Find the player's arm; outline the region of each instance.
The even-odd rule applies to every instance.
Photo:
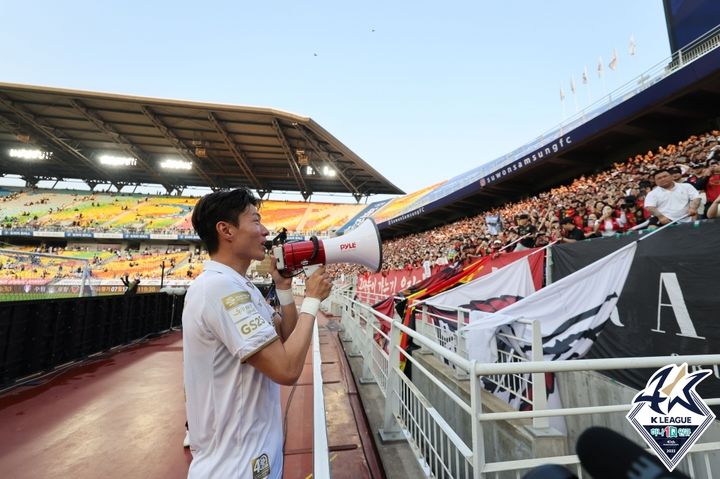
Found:
[[[277,383],[285,385],[291,385],[295,383],[302,372],[308,350],[311,342],[313,325],[319,307],[319,303],[329,295],[332,285],[324,267],[321,267],[308,278],[306,285],[306,297],[293,329],[285,341],[275,341],[266,347],[258,351],[248,358],[247,362]]]

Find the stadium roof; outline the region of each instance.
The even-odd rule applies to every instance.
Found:
[[[216,189],[246,186],[262,194],[272,191],[298,191],[306,198],[313,193],[351,193],[356,199],[373,194],[399,194],[403,192],[310,118],[274,109],[150,98],[14,84],[0,83],[0,173],[21,175],[32,184],[43,179],[81,179],[90,184],[111,183],[118,187],[128,184],[161,184],[169,191],[190,186],[210,187]],[[52,153],[42,161],[15,158],[10,155],[10,149],[39,149]],[[126,167],[110,166],[99,162],[102,155],[133,158],[135,165]],[[160,167],[160,162],[167,159],[179,160],[193,164],[189,170],[171,170]]]

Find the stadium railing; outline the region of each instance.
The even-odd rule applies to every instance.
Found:
[[[632,404],[618,404],[552,409],[536,404],[528,411],[483,412],[484,397],[489,394],[483,387],[483,378],[512,374],[526,375],[578,371],[618,370],[632,368],[655,368],[682,362],[692,365],[715,365],[720,363],[720,355],[705,355],[554,361],[539,360],[485,364],[469,360],[429,339],[420,333],[352,298],[352,292],[345,290],[332,294],[332,299],[342,310],[342,323],[350,355],[354,352],[363,358],[362,382],[376,382],[385,399],[383,428],[378,432],[384,441],[408,440],[421,466],[428,476],[453,478],[514,477],[543,464],[559,464],[572,468],[579,478],[584,475],[577,455],[524,458],[489,462],[482,429],[498,422],[530,420],[541,418],[546,421],[554,417],[586,416],[628,412]],[[427,369],[401,347],[401,334],[406,334],[416,343],[441,358],[447,364],[466,373],[470,380],[469,400],[463,398]],[[401,358],[412,364],[413,374],[422,374],[442,396],[442,400],[452,402],[471,425],[471,440],[466,443],[400,367]],[[720,450],[720,442],[696,443],[677,468],[693,477],[711,478],[720,476],[720,464],[711,460]],[[711,406],[720,405],[720,398],[704,398],[705,403]],[[380,319],[390,325],[389,333],[383,332],[379,325]]]
[[[326,479],[330,478],[329,457],[329,452],[323,387],[322,368],[322,361],[320,349],[320,340],[317,320],[313,328],[312,362],[313,366],[313,478]]]

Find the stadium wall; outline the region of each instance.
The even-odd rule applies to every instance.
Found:
[[[11,386],[22,378],[48,372],[61,365],[87,359],[92,355],[120,346],[180,325],[185,297],[161,293],[137,295],[58,299],[35,301],[0,302],[0,388]]]

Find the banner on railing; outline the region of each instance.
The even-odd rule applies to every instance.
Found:
[[[619,250],[598,260],[566,277],[507,307],[498,313],[494,312],[472,311],[470,315],[470,324],[465,328],[468,345],[468,357],[483,362],[493,362],[497,360],[496,340],[498,332],[507,332],[510,336],[527,339],[525,344],[512,347],[530,356],[531,328],[517,320],[539,321],[543,342],[544,360],[564,360],[584,357],[608,319],[626,280],[637,246],[637,241]]]
[[[542,284],[544,251],[529,255],[533,250],[522,251],[527,256],[499,269],[487,268],[488,273],[468,283],[432,297],[426,301],[426,309],[429,314],[427,319],[435,334],[435,340],[444,347],[458,353],[457,335],[458,323],[458,312],[455,308],[461,308],[476,311],[496,312],[534,293]],[[469,318],[465,315],[465,324]]]
[[[468,265],[456,265],[446,267],[419,283],[401,292],[405,299],[398,308],[398,312],[403,318],[403,324],[412,329],[416,329],[416,311],[415,304],[446,291],[470,282],[529,254],[529,249],[520,252],[504,253],[484,257]],[[412,339],[404,333],[401,336],[401,347],[406,351],[410,352],[415,348]],[[401,370],[405,368],[405,360],[401,357]]]
[[[712,354],[720,343],[718,279],[720,268],[720,221],[707,221],[699,223],[673,226],[641,242],[616,308],[604,330],[588,354],[588,358],[631,357]],[[634,235],[630,237],[610,238],[580,242],[553,248],[552,278],[555,282],[638,237]],[[642,369],[626,369],[604,373],[631,387],[642,390],[653,371]],[[697,387],[701,397],[720,397],[720,366],[713,367],[713,374]]]
[[[358,281],[357,292],[359,300],[368,303],[374,303],[385,297],[390,296],[415,284],[423,279],[423,268],[416,268],[411,270],[393,270],[381,273],[370,274],[365,276],[359,276]]]

